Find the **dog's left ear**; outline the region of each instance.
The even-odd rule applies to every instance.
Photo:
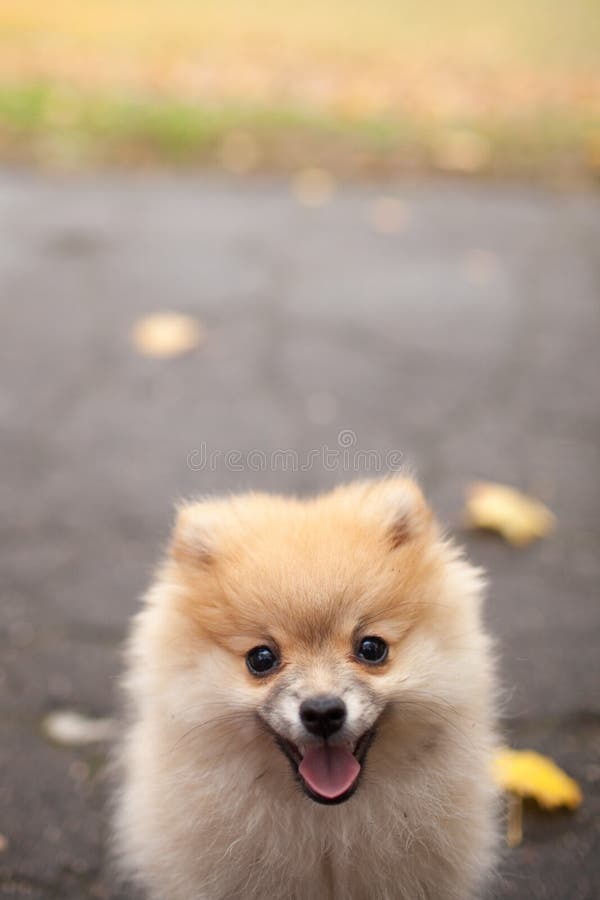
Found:
[[[377,482],[367,483],[364,503],[369,515],[374,517],[387,530],[392,550],[424,536],[433,527],[434,517],[417,484],[409,478],[401,477],[394,477]]]
[[[219,518],[219,501],[203,501],[180,505],[178,509],[176,522],[173,532],[169,549],[170,554],[174,560],[182,564],[189,564],[198,567],[207,568],[212,562],[217,551],[215,535],[216,528]]]

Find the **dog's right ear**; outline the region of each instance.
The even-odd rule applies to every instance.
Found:
[[[424,535],[431,526],[433,516],[416,482],[407,477],[396,476],[380,480],[369,485],[363,507],[371,513],[387,531],[392,549],[396,549]]]
[[[176,521],[169,549],[170,555],[179,563],[203,568],[207,568],[212,563],[215,553],[215,528],[217,517],[216,504],[209,502],[196,502],[188,504],[184,504],[178,507]]]
[[[433,526],[434,519],[419,487],[411,478],[399,475],[372,481],[359,481],[337,489],[337,493],[346,499],[353,516],[358,516],[369,521],[372,528],[378,528],[387,538],[390,548],[394,550],[425,536]]]

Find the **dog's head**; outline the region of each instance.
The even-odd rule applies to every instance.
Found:
[[[185,716],[192,729],[211,729],[213,734],[249,722],[273,753],[284,753],[307,796],[321,803],[341,803],[356,791],[371,746],[381,742],[393,756],[398,741],[410,742],[418,732],[424,745],[447,714],[444,704],[458,703],[469,679],[475,677],[466,643],[478,641],[478,577],[443,540],[418,488],[409,479],[395,478],[378,482],[353,484],[308,501],[254,494],[182,507],[155,601],[169,606],[168,628],[162,624],[159,639],[170,662],[164,668],[164,680],[170,680],[171,716]]]

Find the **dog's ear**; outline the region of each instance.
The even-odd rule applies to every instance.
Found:
[[[216,551],[215,536],[215,531],[218,520],[218,503],[208,501],[183,504],[178,507],[176,521],[169,548],[170,555],[179,563],[205,568],[212,563]]]
[[[395,549],[425,535],[433,526],[434,518],[417,484],[408,477],[392,477],[381,481],[364,483],[365,491],[362,504],[366,513],[384,527],[388,535],[391,547]]]

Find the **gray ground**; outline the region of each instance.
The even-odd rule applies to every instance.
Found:
[[[409,215],[401,234],[377,234],[366,214],[380,186],[345,187],[321,210],[302,208],[280,182],[229,183],[213,178],[120,178],[53,180],[5,172],[0,178],[0,257],[2,466],[2,758],[0,884],[5,898],[118,897],[105,864],[103,747],[69,750],[50,744],[39,732],[43,715],[63,706],[99,716],[113,712],[121,639],[168,529],[173,500],[181,495],[254,486],[305,493],[351,477],[356,450],[399,451],[417,470],[442,519],[460,533],[463,488],[474,477],[510,482],[543,498],[559,516],[555,536],[521,552],[490,536],[461,534],[473,558],[490,570],[488,619],[499,640],[506,691],[506,728],[513,744],[548,751],[582,783],[586,801],[578,813],[547,816],[527,810],[524,844],[507,854],[494,897],[590,900],[600,895],[600,611],[598,607],[598,385],[600,205],[595,197],[515,187],[439,183],[396,187]],[[167,307],[199,315],[209,334],[202,351],[170,362],[141,358],[129,346],[129,329],[138,316]],[[297,471],[233,471],[222,462],[202,469],[202,445],[210,451],[296,448],[301,454]],[[318,463],[301,470],[304,452],[326,446],[339,449],[339,440],[350,440],[349,454],[331,470]]]

